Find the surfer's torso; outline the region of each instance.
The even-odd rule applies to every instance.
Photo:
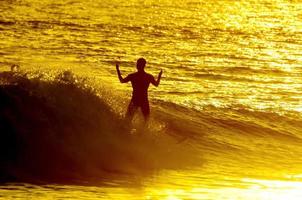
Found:
[[[153,76],[145,72],[136,72],[129,75],[129,78],[131,82],[133,90],[132,95],[132,101],[135,105],[140,106],[143,104],[148,103],[148,88],[151,82],[154,78]]]

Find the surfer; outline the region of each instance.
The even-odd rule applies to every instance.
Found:
[[[126,78],[123,78],[119,69],[119,62],[116,63],[116,68],[118,76],[119,79],[121,83],[126,83],[130,81],[132,85],[133,90],[132,94],[132,98],[129,104],[126,114],[126,119],[130,120],[131,121],[137,109],[140,108],[143,114],[145,121],[146,122],[147,122],[150,114],[150,111],[148,97],[148,88],[150,83],[157,87],[159,85],[162,73],[162,69],[159,73],[156,81],[153,76],[150,74],[146,73],[144,69],[146,65],[146,60],[143,58],[139,58],[136,64],[137,72],[129,74]]]

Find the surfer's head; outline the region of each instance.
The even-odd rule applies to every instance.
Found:
[[[138,71],[143,71],[145,67],[146,64],[146,60],[143,58],[139,58],[137,61],[137,62],[136,66]]]

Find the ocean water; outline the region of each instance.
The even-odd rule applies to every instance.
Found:
[[[0,184],[0,199],[181,199],[302,199],[302,89],[302,2],[298,0],[240,0],[236,1],[226,0],[212,1],[192,0],[183,1],[153,0],[142,1],[100,0],[93,1],[67,0],[6,0],[0,2],[0,62],[1,78],[15,84],[2,84],[0,93],[1,107],[0,130],[10,130],[1,135],[1,174],[14,177],[12,181]],[[135,71],[135,61],[142,56],[147,60],[146,70],[156,77],[161,68],[163,75],[159,88],[150,86],[151,120],[148,127],[139,127],[140,115],[136,116],[132,131],[128,130],[122,118],[130,99],[131,85],[119,83],[115,70],[115,61],[121,62],[122,76]],[[6,72],[12,64],[19,64],[21,72],[17,74]]]

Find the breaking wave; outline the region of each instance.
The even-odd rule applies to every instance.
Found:
[[[143,127],[137,119],[136,125],[130,126],[124,121],[122,116],[114,111],[106,101],[104,97],[98,94],[96,90],[86,84],[84,80],[76,79],[71,72],[64,72],[52,80],[44,80],[40,74],[31,79],[25,74],[3,72],[1,76],[0,99],[0,167],[0,173],[1,179],[12,178],[29,181],[34,180],[51,180],[55,181],[81,179],[100,178],[109,173],[124,174],[137,174],[146,173],[156,169],[169,168],[181,168],[191,164],[186,155],[192,150],[179,145],[179,141],[165,134],[157,122],[157,129],[152,121],[148,127]]]
[[[301,120],[279,115],[275,113],[252,111],[244,108],[234,109],[206,107],[203,112],[168,102],[158,100],[154,102],[151,120],[147,127],[141,124],[138,116],[131,126],[124,121],[122,115],[113,108],[104,95],[111,95],[107,93],[102,93],[87,84],[84,79],[76,77],[70,72],[65,72],[58,74],[53,78],[48,79],[39,73],[32,77],[25,73],[1,72],[0,77],[1,81],[0,90],[0,180],[10,179],[30,181],[36,180],[57,181],[65,181],[89,179],[101,179],[110,174],[143,174],[162,169],[182,169],[195,167],[200,167],[204,161],[203,155],[210,153],[221,154],[224,158],[236,151],[236,155],[259,151],[259,143],[265,143],[267,149],[263,149],[258,153],[268,152],[272,155],[280,154],[280,152],[273,152],[274,147],[286,143],[298,146],[301,141],[299,134],[302,129]]]

